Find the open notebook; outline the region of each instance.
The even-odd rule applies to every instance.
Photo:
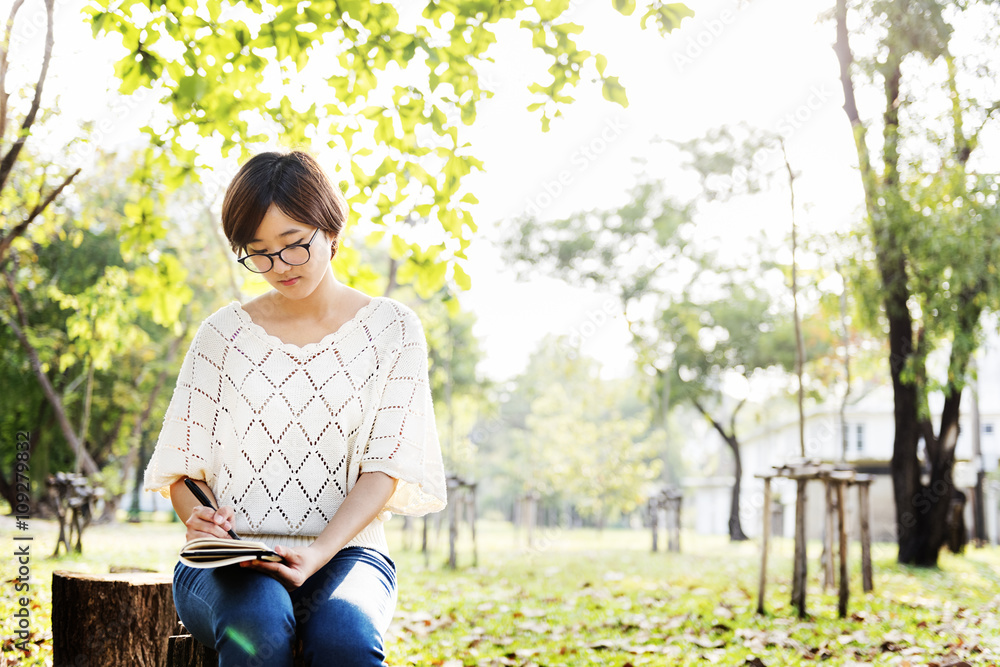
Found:
[[[196,538],[186,543],[182,548],[180,554],[180,561],[191,568],[214,568],[251,560],[263,560],[273,562],[279,562],[284,559],[263,542],[247,540],[240,540],[217,538]]]

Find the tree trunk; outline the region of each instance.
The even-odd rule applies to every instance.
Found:
[[[976,377],[975,360],[970,363],[973,377],[970,383],[972,402],[972,429],[973,461],[976,466],[976,482],[973,492],[973,535],[977,546],[983,546],[986,541],[985,509],[983,487],[985,472],[985,464],[982,453],[981,433],[982,429],[980,418],[979,403],[978,381]]]
[[[880,68],[884,84],[885,103],[882,157],[884,172],[879,176],[872,167],[866,141],[866,130],[858,113],[850,70],[853,58],[848,39],[846,0],[837,0],[835,12],[837,53],[845,99],[844,110],[850,122],[858,155],[868,217],[870,222],[887,321],[890,353],[889,362],[893,386],[895,430],[891,466],[897,522],[898,561],[903,564],[936,567],[939,550],[947,541],[949,512],[954,491],[952,475],[961,396],[960,383],[966,372],[968,353],[953,346],[939,432],[935,434],[929,422],[920,419],[920,409],[927,386],[925,364],[927,351],[922,333],[915,334],[908,303],[910,296],[907,254],[898,236],[890,229],[897,217],[904,214],[907,206],[900,193],[898,167],[900,88],[903,53],[891,44]],[[955,300],[959,308],[960,332],[974,333],[980,315],[969,298],[959,294]],[[926,486],[922,483],[918,447],[921,437],[925,442],[930,479]],[[956,126],[958,149],[964,139]],[[968,160],[967,150],[959,160]]]
[[[844,356],[843,360],[845,376],[845,389],[840,406],[839,415],[841,446],[841,460],[846,462],[848,445],[848,429],[846,421],[846,410],[851,392],[850,339],[847,315],[847,281],[838,262],[836,269],[841,276],[843,285],[839,300],[842,331],[842,343],[844,350]]]
[[[740,513],[740,502],[742,467],[738,441],[735,434],[735,425],[737,413],[745,403],[745,398],[734,410],[731,417],[731,424],[729,432],[715,419],[710,415],[700,401],[694,399],[693,404],[712,425],[730,448],[734,458],[734,481],[731,499],[730,515],[728,524],[731,541],[744,541],[748,539],[741,526]]]
[[[739,450],[739,443],[733,435],[725,438],[733,454],[735,467],[734,473],[735,477],[732,491],[729,524],[729,533],[731,541],[744,541],[748,539],[741,526],[740,513],[740,497],[741,491],[742,469],[741,458]]]
[[[385,289],[384,296],[390,296],[397,286],[397,277],[396,279],[398,265],[396,260],[391,257],[389,261],[388,278],[387,285]]]
[[[798,302],[797,257],[797,227],[795,219],[795,205],[794,184],[795,176],[786,152],[784,141],[779,139],[787,172],[790,191],[791,223],[791,249],[792,255],[791,278],[791,287],[793,303],[793,315],[796,343],[796,372],[798,388],[797,397],[799,416],[799,434],[800,454],[804,459],[806,455],[804,429],[805,427],[803,369],[805,353]]]
[[[170,575],[137,573],[97,575],[55,570],[52,579],[52,635],[54,667],[66,667],[72,665],[107,665],[157,667],[165,663],[168,639],[178,623],[173,601]]]

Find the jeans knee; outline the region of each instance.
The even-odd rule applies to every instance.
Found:
[[[324,607],[324,612],[300,629],[303,640],[305,652],[311,664],[323,664],[322,658],[329,660],[331,656],[336,656],[336,664],[340,667],[371,667],[384,665],[385,655],[382,636],[370,618],[357,606],[345,601],[340,601],[331,608],[331,602]]]
[[[264,605],[256,608],[243,608],[230,613],[217,628],[217,644],[221,653],[223,645],[229,644],[231,648],[238,648],[246,657],[247,667],[261,667],[271,664],[273,656],[290,654],[290,649],[295,638],[295,621],[290,607]]]

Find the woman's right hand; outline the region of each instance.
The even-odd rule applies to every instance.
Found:
[[[212,537],[217,538],[232,539],[227,531],[232,528],[235,518],[235,509],[230,506],[223,506],[217,510],[199,505],[194,507],[189,517],[185,523],[187,528],[186,537],[188,541],[198,538]]]

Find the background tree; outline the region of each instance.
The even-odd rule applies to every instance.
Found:
[[[655,390],[649,394],[660,427],[666,424],[666,414],[678,399],[692,404],[707,418],[733,453],[735,472],[729,527],[732,540],[746,540],[739,518],[741,464],[735,423],[741,404],[731,406],[722,383],[732,373],[748,378],[769,367],[793,368],[795,359],[794,328],[791,340],[791,365],[785,353],[783,317],[780,299],[764,289],[755,290],[747,283],[761,279],[774,266],[757,253],[748,253],[743,265],[729,267],[688,240],[699,205],[740,192],[745,195],[760,192],[766,184],[758,173],[737,175],[743,162],[750,164],[758,146],[737,151],[716,148],[720,135],[733,143],[727,129],[680,147],[692,159],[690,166],[702,176],[703,195],[682,204],[665,192],[665,185],[657,181],[639,181],[623,206],[610,210],[581,212],[552,222],[524,218],[504,240],[508,255],[515,258],[521,277],[540,268],[573,283],[609,290],[618,296],[629,327],[641,370],[655,379]],[[712,354],[718,342],[719,354]]]
[[[483,476],[493,488],[486,490],[490,504],[511,503],[528,493],[537,493],[542,507],[564,517],[575,516],[603,527],[608,519],[632,513],[647,496],[650,485],[660,474],[659,444],[664,436],[650,425],[649,406],[636,391],[636,378],[609,380],[599,378],[597,363],[581,355],[566,337],[545,337],[499,406],[503,421],[484,444],[483,468],[497,471]]]
[[[136,0],[94,0],[86,9],[96,33],[118,36],[128,53],[115,65],[124,95],[146,86],[171,109],[144,128],[150,139],[147,167],[166,174],[171,187],[188,177],[223,184],[231,175],[206,170],[203,152],[190,149],[182,137],[195,132],[229,158],[245,159],[263,141],[279,137],[287,146],[325,145],[351,158],[340,165],[350,209],[349,222],[371,221],[375,238],[390,233],[392,258],[400,262],[395,280],[401,283],[420,279],[420,294],[427,298],[444,284],[447,275],[466,286],[465,253],[476,226],[468,207],[477,201],[462,185],[464,177],[482,165],[460,134],[461,126],[475,121],[478,102],[494,93],[480,86],[480,74],[500,23],[514,22],[531,35],[531,47],[552,64],[529,89],[534,98],[527,110],[539,114],[543,130],[574,100],[568,93],[585,77],[600,83],[605,99],[626,106],[625,88],[608,72],[606,57],[577,48],[576,38],[584,29],[566,18],[570,0],[432,2],[407,4],[399,10],[391,4],[344,0],[278,3],[169,0],[152,6]],[[692,12],[682,4],[653,1],[640,11],[639,26],[667,34]],[[438,234],[438,243],[430,251],[400,233],[411,218],[432,221]],[[618,11],[629,16],[637,9],[635,2],[613,3]],[[265,86],[265,71],[274,74]]]
[[[194,297],[176,291],[186,280],[167,239],[185,183],[198,183],[202,204],[187,207],[180,219],[191,222],[208,213],[233,174],[226,170],[270,139],[297,146],[322,142],[352,156],[339,170],[351,207],[351,222],[372,222],[363,232],[390,257],[389,288],[408,283],[425,299],[447,285],[470,286],[462,264],[475,224],[469,209],[476,198],[461,187],[463,176],[482,166],[458,131],[474,120],[477,102],[493,93],[479,87],[479,73],[500,21],[518,21],[552,65],[532,88],[543,128],[573,100],[567,93],[585,77],[599,83],[606,99],[625,106],[625,92],[601,55],[577,49],[575,38],[583,28],[565,19],[569,2],[425,4],[406,7],[404,17],[390,4],[335,0],[276,7],[259,3],[93,3],[85,10],[96,34],[115,34],[129,52],[116,65],[122,95],[134,95],[141,87],[161,103],[144,129],[148,140],[120,185],[119,254],[85,291],[68,290],[36,264],[54,242],[80,238],[64,214],[81,211],[79,205],[56,212],[51,206],[61,193],[78,202],[90,200],[90,192],[72,189],[79,170],[59,168],[90,141],[86,126],[60,155],[33,155],[25,147],[52,114],[44,107],[42,94],[54,48],[53,2],[45,0],[46,34],[37,81],[8,81],[9,64],[29,51],[19,36],[23,1],[13,3],[0,47],[0,174],[0,263],[7,292],[0,315],[20,346],[81,469],[91,475],[112,458],[91,449],[111,448],[125,467],[114,474],[127,476],[129,466],[141,464],[141,443],[118,452],[124,432],[133,444],[150,435],[141,422],[157,419],[156,390],[142,409],[103,412],[102,398],[111,395],[102,370],[122,370],[123,347],[141,347],[168,326],[174,335],[159,346],[162,361],[186,334],[179,308]],[[48,284],[46,297],[72,312],[62,324],[73,351],[39,335],[45,327],[61,328],[55,319],[35,323],[41,304],[21,297],[41,283]],[[690,12],[684,5],[653,2],[640,13],[639,28],[668,33]],[[337,277],[361,288],[377,282],[377,273],[363,266],[358,248],[343,244]],[[427,248],[403,231],[419,222],[438,226],[437,243]],[[170,383],[160,368],[150,375],[133,367],[134,378],[150,379],[151,387],[132,386],[141,392]],[[82,414],[72,415],[60,403],[67,387],[80,392]],[[84,364],[83,381],[52,385],[55,372],[77,373],[74,363]],[[91,427],[100,428],[110,418],[106,440],[100,444],[86,438]],[[311,103],[302,108],[297,97],[314,75],[327,86],[308,85]],[[220,284],[236,295],[241,280],[229,273]],[[24,384],[23,364],[16,358],[11,375]],[[205,141],[194,148],[181,136],[193,132]],[[619,12],[633,14],[635,3],[619,3]],[[28,95],[7,94],[22,84]],[[194,319],[205,315],[197,307],[188,313]],[[218,250],[217,233],[206,238]]]
[[[740,520],[741,481],[743,476],[737,417],[750,395],[752,383],[770,369],[789,371],[795,367],[795,330],[788,313],[775,306],[773,297],[764,290],[725,278],[717,297],[708,300],[691,297],[670,305],[661,315],[661,330],[670,334],[676,343],[674,358],[675,377],[671,392],[675,401],[686,400],[711,424],[731,452],[734,464],[734,480],[730,507],[729,531],[731,540],[746,540]],[[734,379],[738,388],[734,391],[726,388]],[[734,270],[723,275],[733,276],[739,273]]]
[[[477,320],[472,312],[461,310],[458,299],[453,295],[457,288],[453,285],[451,290],[443,290],[435,298],[417,305],[423,323],[428,344],[430,382],[435,402],[435,408],[446,471],[468,478],[474,477],[478,469],[474,444],[469,437],[478,416],[488,409],[491,384],[480,376],[476,367],[483,357],[483,352],[472,330]],[[394,298],[406,298],[402,293]]]
[[[678,295],[700,270],[698,264],[686,256],[686,237],[691,227],[692,206],[679,203],[660,181],[640,181],[627,195],[625,205],[611,209],[580,212],[561,220],[545,221],[528,216],[515,220],[499,240],[520,279],[527,280],[540,271],[582,287],[609,292],[616,298],[629,329],[640,372],[656,379],[652,389],[642,393],[649,400],[651,427],[656,426],[664,439],[660,447],[665,483],[679,483],[681,467],[679,454],[666,440],[669,431],[671,361],[674,343],[669,336],[664,338],[655,321],[656,309],[673,294]]]
[[[96,477],[106,492],[106,512],[114,511],[138,464],[141,440],[149,437],[151,416],[162,403],[162,388],[172,380],[172,362],[187,334],[189,322],[181,311],[185,300],[191,312],[193,291],[185,282],[189,265],[199,265],[201,277],[210,287],[220,265],[209,244],[193,254],[160,244],[122,242],[135,233],[134,202],[142,195],[127,186],[128,159],[99,158],[100,170],[77,180],[76,185],[91,194],[84,199],[68,198],[16,242],[24,247],[12,253],[1,302],[21,324],[22,340],[7,327],[0,334],[11,342],[4,370],[10,376],[8,404],[22,424],[32,424],[34,492],[45,491],[40,483],[50,471],[74,469]],[[182,238],[198,244],[198,233],[171,240],[180,247]],[[60,425],[59,410],[79,448],[66,435],[67,428]],[[57,400],[53,401],[43,389],[42,377]],[[8,485],[0,479],[0,489],[6,493]]]
[[[900,563],[934,567],[949,534],[949,507],[957,496],[952,477],[962,394],[970,359],[979,343],[981,315],[996,310],[1000,286],[996,264],[1000,241],[1000,220],[996,203],[997,179],[982,160],[984,131],[1000,106],[994,63],[984,55],[994,53],[997,6],[988,2],[863,2],[849,8],[846,0],[838,0],[835,13],[836,47],[845,99],[844,107],[857,151],[873,265],[858,276],[858,288],[879,311],[870,313],[869,326],[887,332],[894,401],[895,431],[892,464]],[[863,117],[856,98],[857,89],[877,91],[883,102],[882,112]],[[930,375],[927,359],[938,348],[949,356],[945,373],[940,377]],[[938,389],[945,398],[937,427],[933,424],[927,396]],[[859,53],[852,48],[849,24],[858,26],[855,43],[870,43],[870,50]],[[869,136],[881,131],[880,142]]]

